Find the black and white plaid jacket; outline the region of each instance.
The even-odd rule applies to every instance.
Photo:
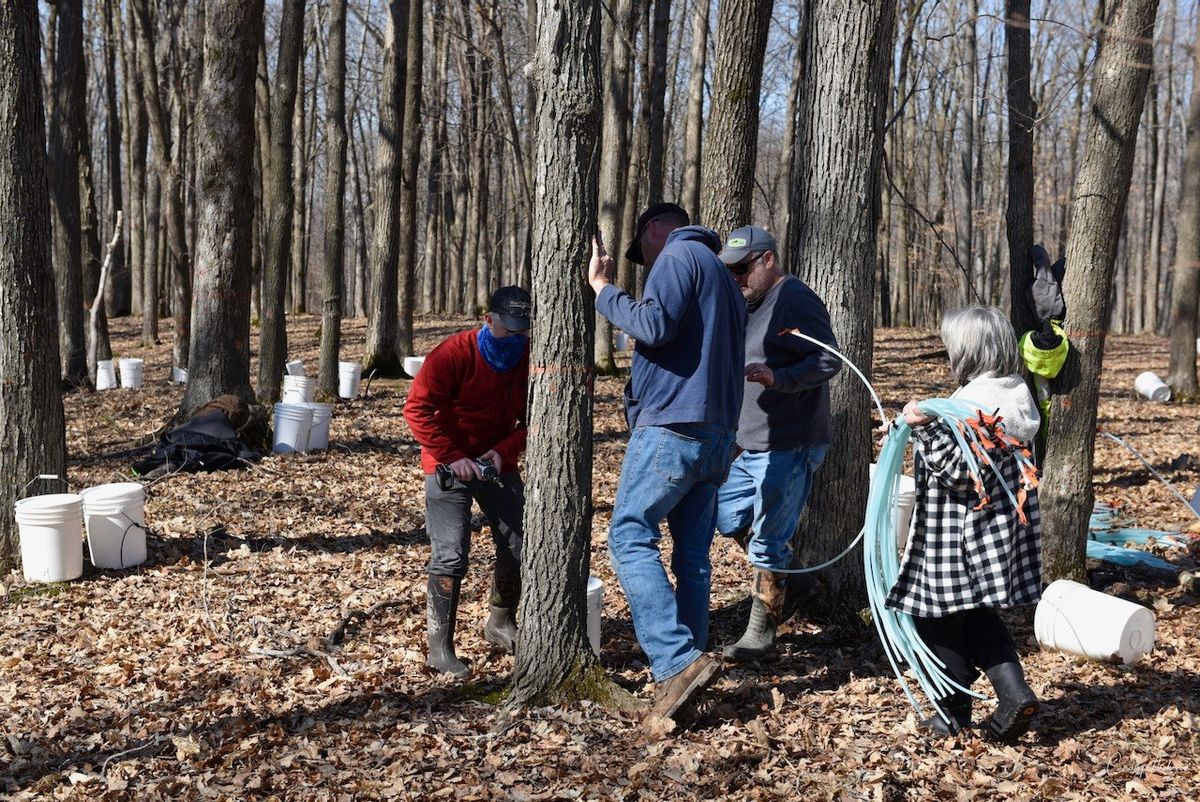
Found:
[[[987,465],[979,465],[990,504],[976,511],[980,498],[966,462],[948,425],[939,419],[913,428],[914,476],[916,487],[915,523],[902,560],[897,581],[887,597],[887,607],[921,617],[936,617],[974,608],[1001,608],[1036,602],[1041,594],[1041,519],[1036,488],[1029,490],[1024,506],[1028,524],[1021,524],[1014,504],[1000,482],[1007,484],[1015,497],[1021,485],[1021,470],[1014,455],[999,450],[988,452],[999,468],[1000,476]]]

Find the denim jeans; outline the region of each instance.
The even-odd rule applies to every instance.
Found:
[[[654,680],[661,682],[680,672],[699,657],[707,645],[711,575],[709,552],[715,530],[717,490],[727,473],[733,444],[733,431],[717,424],[680,424],[667,427],[649,426],[636,428],[630,438],[623,464],[609,535],[611,562],[628,600],[637,639],[650,661]],[[671,565],[677,587],[673,591],[659,551],[660,523],[665,517],[673,542]]]
[[[785,570],[790,568],[792,554],[791,543],[801,513],[811,490],[814,475],[824,459],[828,446],[811,446],[792,449],[741,453],[731,466],[728,478],[719,490],[717,530],[726,535],[748,527],[751,531],[748,552],[750,561],[755,567],[766,570]]]

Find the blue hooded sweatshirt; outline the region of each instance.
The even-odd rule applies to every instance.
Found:
[[[631,375],[625,388],[626,416],[630,427],[694,423],[715,423],[736,431],[744,392],[744,360],[747,307],[735,280],[717,255],[722,243],[715,231],[697,225],[673,230],[649,272],[642,300],[636,301],[615,285],[605,286],[596,298],[596,309],[614,325],[637,340]]]

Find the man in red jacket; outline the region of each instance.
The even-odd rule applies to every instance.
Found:
[[[469,674],[469,668],[456,656],[453,639],[461,582],[467,570],[472,499],[478,502],[490,525],[497,552],[485,639],[512,653],[517,632],[514,614],[520,594],[520,564],[524,491],[517,463],[526,446],[525,415],[529,364],[527,335],[531,316],[531,297],[524,289],[510,285],[494,292],[481,328],[452,335],[429,353],[411,388],[404,410],[405,419],[421,448],[425,484],[426,528],[432,545],[427,600],[429,667],[461,677]],[[439,482],[436,469],[444,465],[452,475]],[[493,481],[483,475],[489,461],[498,476]]]

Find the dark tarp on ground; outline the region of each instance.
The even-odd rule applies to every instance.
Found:
[[[259,455],[243,443],[239,436],[240,427],[244,427],[250,418],[248,406],[234,396],[221,396],[203,407],[188,421],[172,429],[163,435],[159,443],[147,457],[133,464],[132,469],[136,475],[143,476],[163,467],[169,472],[208,472],[240,467],[257,460]]]

